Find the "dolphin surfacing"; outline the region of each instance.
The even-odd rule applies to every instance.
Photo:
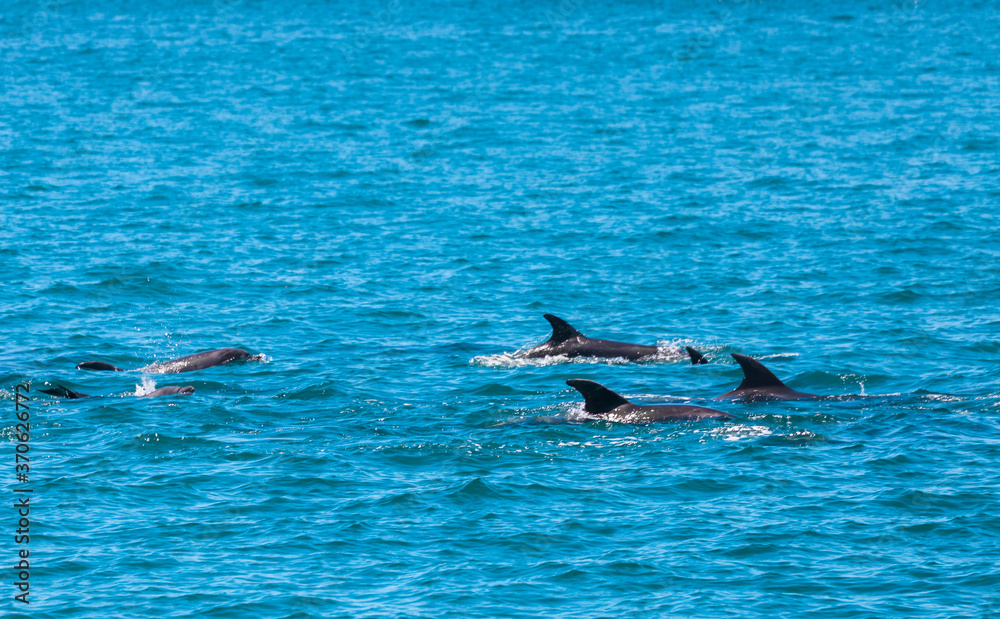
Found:
[[[60,397],[70,399],[78,399],[92,397],[91,395],[73,391],[61,385],[55,384],[52,389],[40,389],[39,392]]]
[[[139,397],[155,397],[167,395],[189,395],[194,393],[194,386],[165,386]],[[56,384],[52,389],[45,389],[39,390],[43,393],[69,399],[79,399],[93,397],[100,397],[73,391],[61,385]]]
[[[77,365],[75,369],[85,369],[99,371],[125,371],[125,370],[104,362],[96,361],[91,361],[87,362],[83,362]]]
[[[796,400],[822,398],[820,395],[795,391],[788,387],[759,361],[738,353],[730,354],[740,365],[744,373],[744,379],[736,389],[712,399],[718,400],[729,399],[750,402],[774,400]]]
[[[615,422],[630,424],[644,424],[665,421],[690,421],[704,419],[726,419],[734,417],[725,412],[710,408],[690,405],[639,405],[632,403],[617,393],[596,382],[584,379],[571,379],[566,381],[568,385],[574,388],[582,394],[585,400],[585,409],[588,413]]]
[[[168,395],[190,395],[194,393],[194,386],[165,386],[167,387],[162,387],[140,397],[154,397]]]
[[[139,368],[139,371],[151,373],[177,373],[200,370],[249,358],[251,354],[244,350],[236,348],[224,348],[194,354],[168,361],[155,363]],[[75,368],[80,369],[102,371],[126,371],[110,364],[98,361],[89,361],[78,364]]]
[[[521,356],[527,358],[539,358],[551,356],[611,358],[625,358],[633,361],[654,355],[658,352],[657,347],[590,338],[583,335],[564,320],[551,314],[545,314],[544,318],[551,324],[553,330],[552,335],[546,342],[525,352]]]

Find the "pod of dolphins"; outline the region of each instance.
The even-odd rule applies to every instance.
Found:
[[[138,369],[138,371],[153,373],[179,373],[199,370],[230,363],[236,361],[244,361],[250,358],[250,353],[244,350],[236,348],[224,348],[194,354],[163,362],[151,364]],[[153,397],[167,395],[189,395],[194,393],[194,386],[168,386],[157,389],[140,397]],[[87,394],[70,390],[62,385],[56,385],[51,389],[44,389],[39,391],[47,394],[71,399],[94,397]],[[90,361],[77,364],[76,369],[103,371],[126,371],[113,365],[98,361]]]
[[[728,419],[734,415],[711,408],[692,405],[641,405],[632,403],[619,394],[596,382],[584,379],[569,379],[566,383],[581,393],[584,399],[584,409],[588,414],[619,423],[641,424],[673,420]],[[657,355],[658,347],[598,339],[585,336],[564,320],[551,314],[545,314],[544,318],[552,325],[552,335],[547,341],[518,355],[523,358],[565,357],[618,358],[636,361]],[[788,387],[760,362],[742,354],[731,353],[744,372],[744,379],[735,389],[713,399],[751,402],[773,400],[817,399],[824,396],[796,391]],[[251,354],[239,348],[222,348],[198,353],[141,367],[138,371],[153,373],[179,373],[199,370],[249,359]],[[153,397],[165,395],[191,395],[195,388],[189,385],[162,387],[140,397]],[[55,384],[52,389],[42,389],[43,393],[70,399],[93,397]],[[76,369],[103,371],[126,371],[113,365],[99,361],[88,361],[77,364]],[[693,365],[709,363],[702,354],[688,345],[686,349]]]
[[[585,401],[584,410],[589,414],[617,422],[639,424],[672,420],[727,419],[734,416],[712,408],[690,405],[637,405],[597,382],[583,379],[569,379],[566,383],[581,393]],[[609,358],[623,358],[635,361],[655,355],[658,351],[657,347],[590,338],[584,335],[560,318],[546,313],[543,317],[552,325],[553,333],[549,340],[520,354],[525,358],[538,358],[550,356]],[[816,399],[823,396],[796,391],[788,387],[760,362],[742,354],[731,353],[744,372],[744,379],[735,389],[713,399],[749,402],[776,400]],[[685,347],[693,365],[709,363],[704,356],[692,347]]]

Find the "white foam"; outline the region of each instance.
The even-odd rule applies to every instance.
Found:
[[[565,414],[567,420],[575,422],[588,422],[599,418],[590,414],[585,411],[583,402],[576,402],[571,404]]]
[[[141,397],[153,392],[156,388],[156,382],[152,377],[146,376],[142,376],[140,384],[136,384],[136,390],[134,395]]]
[[[780,353],[777,353],[761,355],[753,355],[753,358],[760,360],[761,359],[777,359],[792,358],[799,357],[801,353],[795,352],[784,352]]]
[[[544,367],[568,363],[585,364],[628,364],[633,362],[625,358],[570,357],[561,355],[532,358],[520,356],[532,347],[526,347],[515,351],[492,355],[482,355],[471,358],[468,364],[479,366],[496,368],[537,367]],[[682,359],[687,359],[687,353],[675,342],[663,343],[657,342],[657,354],[642,358],[640,363],[659,362],[675,362]]]
[[[729,424],[716,428],[709,429],[706,434],[720,438],[726,441],[736,441],[751,438],[757,438],[769,436],[773,434],[773,430],[767,426],[757,425],[738,424]]]

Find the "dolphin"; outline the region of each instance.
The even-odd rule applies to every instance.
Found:
[[[199,370],[229,363],[233,361],[246,359],[251,356],[247,351],[236,348],[224,348],[194,354],[163,362],[154,363],[141,368],[137,371],[152,373],[178,373]],[[90,361],[77,364],[76,369],[104,371],[126,371],[107,363],[98,361]]]
[[[692,347],[686,346],[685,348],[689,355],[691,359],[692,364],[707,364],[709,363],[705,357],[698,351]]]
[[[814,394],[800,392],[790,389],[760,362],[742,354],[732,353],[731,355],[740,365],[744,373],[744,379],[736,389],[712,399],[718,400],[725,399],[732,399],[751,402],[773,400],[793,400],[821,398],[822,396]]]
[[[139,397],[154,397],[168,395],[191,395],[194,391],[194,386],[165,386]],[[73,391],[61,385],[55,385],[53,389],[44,389],[39,391],[44,393],[69,399],[78,399],[91,397],[95,397],[88,394]]]
[[[658,350],[656,346],[648,346],[590,338],[583,335],[562,319],[550,314],[545,314],[544,318],[552,325],[553,332],[551,338],[544,343],[525,352],[521,356],[527,358],[538,358],[552,356],[614,358],[625,358],[633,361],[656,354]]]
[[[710,419],[728,419],[734,416],[712,408],[689,405],[641,405],[633,404],[617,393],[596,382],[583,379],[571,379],[566,381],[568,385],[579,391],[584,396],[586,412],[614,422],[633,424],[643,424],[662,421],[676,421]]]

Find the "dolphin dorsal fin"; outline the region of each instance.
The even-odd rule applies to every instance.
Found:
[[[577,336],[582,335],[564,320],[551,314],[545,314],[544,318],[552,325],[553,333],[547,343],[552,344],[557,344]]]
[[[77,399],[91,397],[88,394],[72,391],[62,385],[54,384],[52,389],[41,389],[40,391],[47,394],[70,399]]]
[[[689,355],[691,359],[692,364],[707,364],[708,362],[706,358],[698,351],[692,347],[686,346],[685,348]]]
[[[625,398],[596,382],[583,379],[568,379],[567,384],[580,392],[585,400],[585,410],[589,413],[596,415],[604,414],[622,405],[630,403]]]
[[[760,362],[747,356],[735,353],[732,353],[732,357],[739,363],[744,373],[744,379],[736,389],[739,390],[766,387],[782,387],[786,388],[788,387]]]

